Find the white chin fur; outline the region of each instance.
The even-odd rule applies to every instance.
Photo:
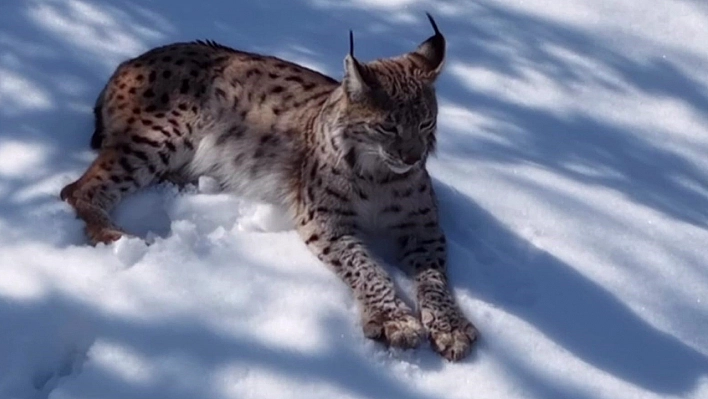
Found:
[[[409,165],[403,166],[397,165],[387,164],[390,170],[394,172],[394,173],[401,174],[405,173],[410,170],[413,166],[414,165]]]

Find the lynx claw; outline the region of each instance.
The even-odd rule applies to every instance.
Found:
[[[469,354],[473,343],[477,340],[479,334],[476,328],[470,322],[464,322],[461,326],[454,328],[450,331],[443,331],[439,330],[430,332],[430,342],[433,349],[447,360],[455,362],[461,360]]]
[[[405,349],[409,349],[417,347],[425,336],[425,330],[419,320],[412,315],[404,313],[405,314],[379,314],[373,317],[364,323],[363,329],[366,337],[372,339],[381,341],[392,347]]]

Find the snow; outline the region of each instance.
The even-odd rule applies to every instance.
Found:
[[[708,82],[708,5],[699,0],[657,0],[645,5],[632,0],[459,0],[325,0],[193,3],[185,0],[11,0],[0,3],[0,398],[477,398],[597,399],[604,398],[708,398]],[[450,276],[459,303],[483,334],[471,357],[457,364],[444,362],[427,347],[407,351],[389,350],[362,337],[354,301],[341,282],[309,253],[278,209],[222,194],[208,178],[182,191],[168,185],[153,187],[126,200],[115,213],[120,224],[138,236],[109,245],[87,246],[80,222],[58,197],[59,189],[79,176],[95,155],[88,149],[94,98],[116,65],[126,58],[167,42],[209,38],[242,49],[283,56],[340,78],[348,28],[354,29],[357,55],[364,60],[406,52],[432,33],[423,11],[431,11],[450,44],[446,70],[439,82],[439,154],[430,163],[450,244]],[[405,295],[410,296],[411,283],[394,268],[390,269]]]

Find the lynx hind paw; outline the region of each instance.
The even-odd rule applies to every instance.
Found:
[[[470,352],[473,344],[477,339],[479,335],[478,331],[471,323],[464,321],[461,325],[451,328],[446,331],[441,329],[436,330],[435,328],[431,329],[429,338],[432,348],[444,358],[449,361],[458,361],[466,357]]]
[[[418,347],[425,336],[426,332],[419,320],[409,313],[388,314],[378,313],[364,322],[363,326],[364,334],[368,338],[381,341],[392,347],[407,349]]]

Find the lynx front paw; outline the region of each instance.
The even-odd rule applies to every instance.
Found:
[[[429,333],[429,338],[432,348],[443,357],[450,361],[458,361],[467,356],[470,352],[472,345],[477,339],[479,334],[477,330],[459,311],[435,315],[429,311],[423,311],[423,321]]]
[[[86,232],[89,239],[93,245],[97,245],[99,243],[109,244],[118,240],[125,234],[118,229],[102,227],[97,227],[93,228],[87,225]]]
[[[425,336],[425,330],[419,320],[409,313],[378,313],[364,321],[363,326],[364,333],[367,338],[382,341],[388,345],[394,347],[406,349],[417,347]]]

